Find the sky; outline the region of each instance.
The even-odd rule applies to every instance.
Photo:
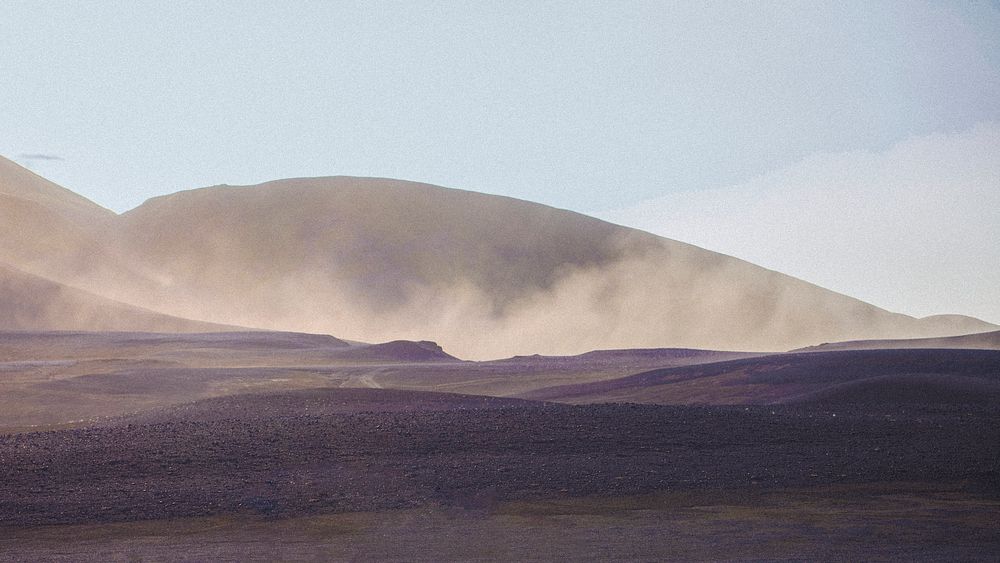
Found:
[[[936,314],[961,313],[1000,323],[1000,123],[991,122],[960,133],[927,135],[907,139],[883,151],[856,151],[814,155],[788,166],[735,185],[716,189],[669,194],[615,211],[599,213],[602,218],[728,254],[894,310],[921,317]]]
[[[983,236],[996,232],[997,216],[980,204],[947,207],[945,226],[967,222],[988,231],[955,230],[961,247],[991,247],[929,267],[921,282],[938,291],[892,290],[892,281],[922,266],[906,233],[926,233],[920,202],[936,191],[959,185],[988,196],[997,194],[997,180],[984,171],[998,160],[986,134],[1000,121],[1000,6],[996,2],[75,2],[6,0],[0,4],[0,153],[119,213],[153,196],[214,184],[250,184],[286,177],[350,175],[404,178],[481,192],[498,193],[604,217],[752,260],[858,297],[871,295],[872,303],[911,314],[960,311],[1000,322],[1000,295],[989,286],[960,298],[954,277],[1000,270],[1000,244],[981,244]],[[716,213],[716,208],[733,207],[748,190],[763,190],[772,180],[782,185],[770,192],[786,213],[823,213],[813,196],[837,203],[845,181],[855,191],[903,198],[900,209],[913,210],[917,224],[897,218],[892,241],[879,252],[900,257],[876,279],[848,260],[851,275],[825,275],[819,263],[834,263],[828,253],[833,242],[855,249],[862,266],[878,258],[862,242],[889,232],[861,229],[861,217],[846,216],[828,241],[801,225],[779,224],[768,230],[730,223],[758,216]],[[989,148],[971,156],[952,150],[938,175],[909,192],[905,176],[914,170],[892,158],[920,142],[958,143],[970,137]],[[831,166],[841,180],[821,181],[808,166]],[[798,193],[799,209],[773,193]],[[901,177],[877,176],[884,166]],[[797,173],[808,185],[791,185]],[[933,149],[923,155],[933,163],[937,157]],[[689,210],[682,219],[672,206]]]

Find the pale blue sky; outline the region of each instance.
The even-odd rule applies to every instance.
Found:
[[[912,136],[965,130],[980,122],[1000,119],[1000,16],[992,3],[896,2],[436,2],[80,2],[4,0],[0,6],[0,153],[112,209],[123,212],[151,196],[204,185],[253,183],[284,177],[346,174],[396,177],[518,197],[587,212],[619,208],[673,192],[733,185],[786,166],[815,153],[884,149]],[[55,155],[63,160],[28,159],[31,154]]]

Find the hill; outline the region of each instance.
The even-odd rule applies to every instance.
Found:
[[[995,328],[974,319],[947,317],[920,319],[899,315],[740,260],[575,213],[525,201],[398,180],[342,177],[281,180],[254,186],[216,186],[155,198],[120,217],[8,161],[0,163],[0,265],[147,311],[218,324],[298,332],[331,333],[366,342],[434,340],[461,358],[483,359],[525,354],[573,355],[595,349],[676,347],[776,352],[824,342],[864,339],[934,337]],[[168,326],[117,325],[118,316],[100,317],[98,307],[90,314],[67,314],[65,324],[51,314],[42,322],[11,327],[107,330],[169,330]],[[0,296],[10,303],[20,298],[12,294]]]
[[[766,404],[826,401],[831,403],[858,402],[886,403],[913,402],[928,404],[959,402],[974,398],[974,402],[984,402],[975,394],[984,392],[986,402],[1000,400],[1000,350],[901,349],[897,350],[859,350],[780,354],[697,365],[652,370],[621,378],[586,383],[555,386],[520,394],[522,398],[579,403],[622,402],[665,404]]]
[[[438,361],[454,361],[458,359],[444,351],[440,346],[433,342],[423,341],[418,342],[399,340],[385,343],[352,347],[342,351],[335,351],[330,357],[343,360],[386,362],[415,362]]]
[[[221,325],[194,321],[158,313],[116,301],[74,288],[0,264],[0,330],[8,331],[41,330],[131,330],[173,332],[201,332],[227,329]]]
[[[48,210],[66,221],[82,227],[94,227],[95,221],[99,224],[114,217],[114,213],[75,193],[53,183],[8,159],[0,157],[0,196],[31,203]]]
[[[128,287],[130,292],[146,292],[153,289],[153,282],[141,274],[117,253],[111,241],[117,218],[115,213],[45,179],[7,159],[0,157],[0,309],[7,314],[0,324],[2,330],[43,329],[88,330],[209,330],[219,325],[184,320],[120,303],[121,287]]]
[[[432,338],[464,358],[502,357],[520,353],[575,354],[598,348],[679,347],[776,351],[826,341],[859,338],[913,337],[953,334],[953,323],[940,319],[920,320],[896,314],[734,258],[574,213],[520,200],[395,180],[334,177],[275,181],[255,186],[216,186],[156,198],[121,216],[118,226],[123,255],[162,282],[158,292],[142,292],[125,299],[155,309],[233,324],[310,332],[331,332],[367,341]]]

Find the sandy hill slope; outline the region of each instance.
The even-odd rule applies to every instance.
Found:
[[[89,268],[88,257],[99,256],[106,251],[98,240],[100,231],[116,217],[114,213],[44,179],[8,160],[0,158],[0,261],[34,273],[49,274],[56,270],[81,269]]]
[[[935,336],[960,332],[948,318],[920,320],[896,314],[737,259],[567,211],[513,199],[396,180],[334,177],[285,180],[247,187],[217,186],[156,198],[120,217],[117,228],[122,253],[147,277],[160,281],[159,291],[119,296],[150,308],[237,325],[336,334],[368,341],[433,339],[460,357],[477,359],[525,353],[572,354],[598,348],[671,346],[774,351],[836,340]]]
[[[19,165],[0,156],[0,196],[17,199],[35,204],[47,209],[68,221],[81,226],[93,225],[95,221],[99,222],[111,219],[116,214],[73,192],[55,184]]]
[[[117,217],[115,213],[45,179],[7,159],[0,157],[0,264],[54,281],[112,297],[117,294],[116,287],[129,287],[131,291],[141,292],[153,290],[152,282],[142,277],[121,257],[115,254],[114,245],[110,244]]]
[[[190,321],[119,302],[124,288],[135,293],[154,291],[157,284],[137,273],[126,259],[117,253],[113,240],[118,217],[115,213],[45,179],[7,159],[0,157],[0,314],[0,330],[35,330],[42,329],[87,330],[206,331],[224,328],[213,323]]]
[[[74,288],[0,264],[0,330],[133,330],[175,332],[198,332],[220,330],[225,328],[220,325],[198,322],[162,314],[118,302],[78,289]]]
[[[233,326],[331,334],[368,342],[434,340],[459,358],[482,359],[534,353],[565,355],[606,348],[675,347],[777,351],[825,342],[864,339],[932,337],[996,329],[991,325],[959,316],[912,319],[724,255],[574,213],[524,201],[397,180],[341,177],[284,180],[248,187],[219,186],[160,196],[120,217],[6,160],[0,160],[0,263],[13,270],[154,312]],[[165,325],[122,325],[64,308],[65,324],[53,315],[24,328],[168,330]],[[0,297],[15,304],[16,293]]]
[[[921,318],[920,322],[928,326],[933,326],[936,333],[943,335],[949,335],[958,336],[995,331],[999,328],[998,325],[986,322],[976,318],[964,315],[952,315],[935,315]]]

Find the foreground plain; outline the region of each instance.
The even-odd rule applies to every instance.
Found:
[[[1000,547],[1000,535],[995,524],[1000,501],[963,492],[960,487],[903,483],[895,486],[841,486],[778,490],[734,496],[721,493],[662,493],[632,497],[588,497],[498,503],[488,510],[436,506],[390,511],[344,513],[277,520],[254,517],[212,517],[90,525],[56,526],[12,530],[0,540],[0,560],[101,561],[267,561],[390,560],[394,561],[501,560],[520,561],[572,559],[581,561],[642,560],[715,561],[725,560],[960,561],[992,561]]]
[[[995,560],[1000,553],[1000,404],[993,393],[1000,378],[1000,351],[936,349],[844,350],[768,355],[676,349],[600,351],[573,357],[527,356],[487,362],[462,362],[431,342],[352,343],[327,336],[267,332],[172,335],[148,333],[61,333],[4,333],[0,339],[0,375],[5,409],[0,412],[0,560],[96,560],[553,559],[674,559]]]

